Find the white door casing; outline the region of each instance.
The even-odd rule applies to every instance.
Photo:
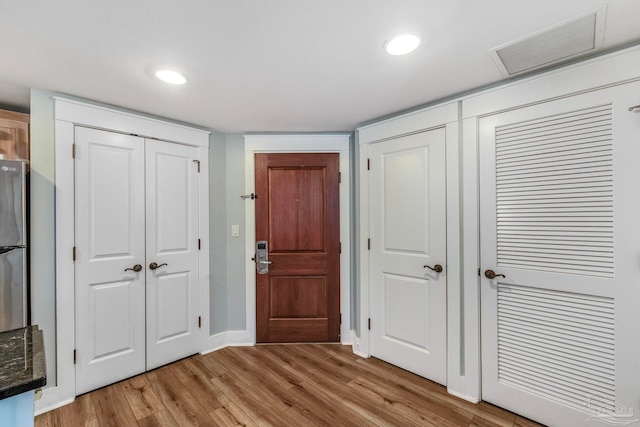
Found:
[[[75,294],[76,264],[71,255],[75,245],[75,160],[72,155],[76,128],[80,126],[111,131],[123,134],[143,135],[148,139],[174,142],[198,148],[201,172],[198,176],[199,202],[198,213],[201,246],[199,252],[199,311],[202,318],[200,351],[210,351],[209,334],[209,288],[210,284],[209,255],[209,131],[164,120],[129,111],[119,110],[89,102],[69,99],[53,95],[55,144],[54,149],[55,178],[51,175],[55,182],[55,325],[50,324],[49,333],[45,332],[55,344],[47,347],[47,367],[51,380],[43,391],[42,398],[36,402],[36,413],[42,413],[73,401],[76,394],[76,366],[74,359],[76,344]],[[41,197],[33,193],[31,197]]]
[[[350,200],[351,188],[349,184],[350,166],[349,134],[269,134],[267,135],[245,135],[245,167],[244,194],[255,193],[255,153],[337,152],[340,156],[340,171],[342,178],[340,193],[340,236],[342,248],[340,259],[340,277],[341,287],[340,296],[342,320],[341,329],[341,343],[352,344],[351,317],[351,301],[350,284],[352,280],[350,275],[351,265],[350,211],[351,207]],[[255,207],[253,203],[245,203],[245,227],[246,263],[245,267],[246,297],[245,311],[246,315],[246,331],[219,334],[221,339],[226,340],[226,335],[233,344],[255,345],[256,327],[256,295],[255,262],[251,260],[255,254]],[[213,348],[219,348],[229,342],[216,339]]]
[[[146,203],[147,211],[146,224],[147,316],[147,366],[148,370],[196,353],[199,347],[198,310],[198,176],[197,148],[160,141],[149,141],[146,146]],[[162,266],[154,270],[150,268],[151,262]]]
[[[371,355],[442,384],[446,384],[447,370],[446,253],[446,207],[445,128],[443,127],[370,145],[371,173],[370,192],[371,271],[370,275],[371,321]],[[442,272],[432,271],[436,264],[443,268]]]
[[[637,362],[640,353],[639,312],[640,291],[636,281],[639,276],[640,236],[640,198],[635,196],[640,178],[640,114],[629,112],[627,107],[638,104],[639,82],[570,97],[482,118],[479,122],[481,267],[506,275],[492,280],[482,277],[482,399],[550,425],[584,425],[586,421],[631,422],[638,420],[640,411],[640,371]]]
[[[76,393],[80,394],[145,371],[145,268],[138,272],[126,269],[145,262],[144,233],[144,156],[144,146],[142,138],[81,127],[76,127],[76,134],[76,327],[76,342],[81,344],[76,363]]]

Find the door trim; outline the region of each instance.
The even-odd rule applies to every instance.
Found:
[[[370,235],[370,184],[368,165],[370,145],[405,135],[424,132],[436,128],[445,128],[446,132],[445,152],[446,160],[447,236],[446,240],[447,278],[447,388],[449,392],[469,400],[475,400],[465,384],[465,369],[467,362],[463,357],[466,339],[463,329],[466,322],[463,300],[464,296],[464,283],[462,279],[462,235],[460,195],[462,191],[459,174],[459,166],[461,162],[461,130],[459,126],[460,102],[451,103],[412,113],[358,129],[359,207],[358,223],[359,269],[359,335],[355,338],[354,351],[365,358],[370,356],[370,334],[367,325],[370,315],[370,252],[368,248],[368,239]]]
[[[138,134],[145,137],[150,137],[197,147],[201,170],[199,182],[199,223],[202,249],[199,254],[199,274],[200,310],[203,316],[202,341],[209,336],[209,214],[209,132],[128,112],[54,96],[55,165],[56,279],[56,348],[47,351],[47,361],[51,360],[55,369],[49,373],[50,385],[44,391],[42,400],[36,401],[36,412],[58,407],[75,399],[75,367],[73,363],[73,352],[75,344],[75,266],[71,255],[75,240],[75,194],[74,161],[71,154],[76,125],[80,125],[117,132]]]
[[[339,153],[339,168],[342,178],[340,186],[340,238],[342,246],[342,252],[340,256],[340,308],[342,319],[340,330],[342,344],[347,345],[352,344],[351,319],[351,201],[352,181],[350,177],[350,142],[351,134],[327,134],[245,135],[245,194],[255,193],[255,163],[254,154],[259,153],[330,152]],[[245,199],[245,209],[246,289],[246,329],[244,342],[256,343],[256,290],[255,263],[250,259],[254,256],[255,234],[255,204],[249,199]]]

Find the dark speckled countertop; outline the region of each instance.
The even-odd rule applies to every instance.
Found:
[[[0,400],[19,394],[42,387],[46,384],[46,371],[43,339],[42,332],[36,325],[26,327],[0,333]]]

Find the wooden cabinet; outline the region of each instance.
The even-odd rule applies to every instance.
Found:
[[[29,160],[29,115],[27,114],[3,110],[0,110],[0,157],[9,160],[20,159]]]

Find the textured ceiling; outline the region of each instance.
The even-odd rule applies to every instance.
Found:
[[[489,0],[479,1],[457,0],[225,0],[108,0],[23,1],[0,0],[0,33],[3,49],[0,70],[0,105],[28,109],[29,87],[59,92],[227,132],[310,132],[351,130],[363,122],[500,81],[503,77],[487,51],[590,11],[607,3],[591,0]],[[640,41],[640,0],[611,0],[607,5],[604,50],[608,50]],[[402,31],[420,32],[424,41],[417,51],[403,57],[392,57],[383,51],[383,43],[391,36]],[[158,66],[172,66],[188,75],[190,84],[180,87],[168,86],[152,78],[152,71]]]

